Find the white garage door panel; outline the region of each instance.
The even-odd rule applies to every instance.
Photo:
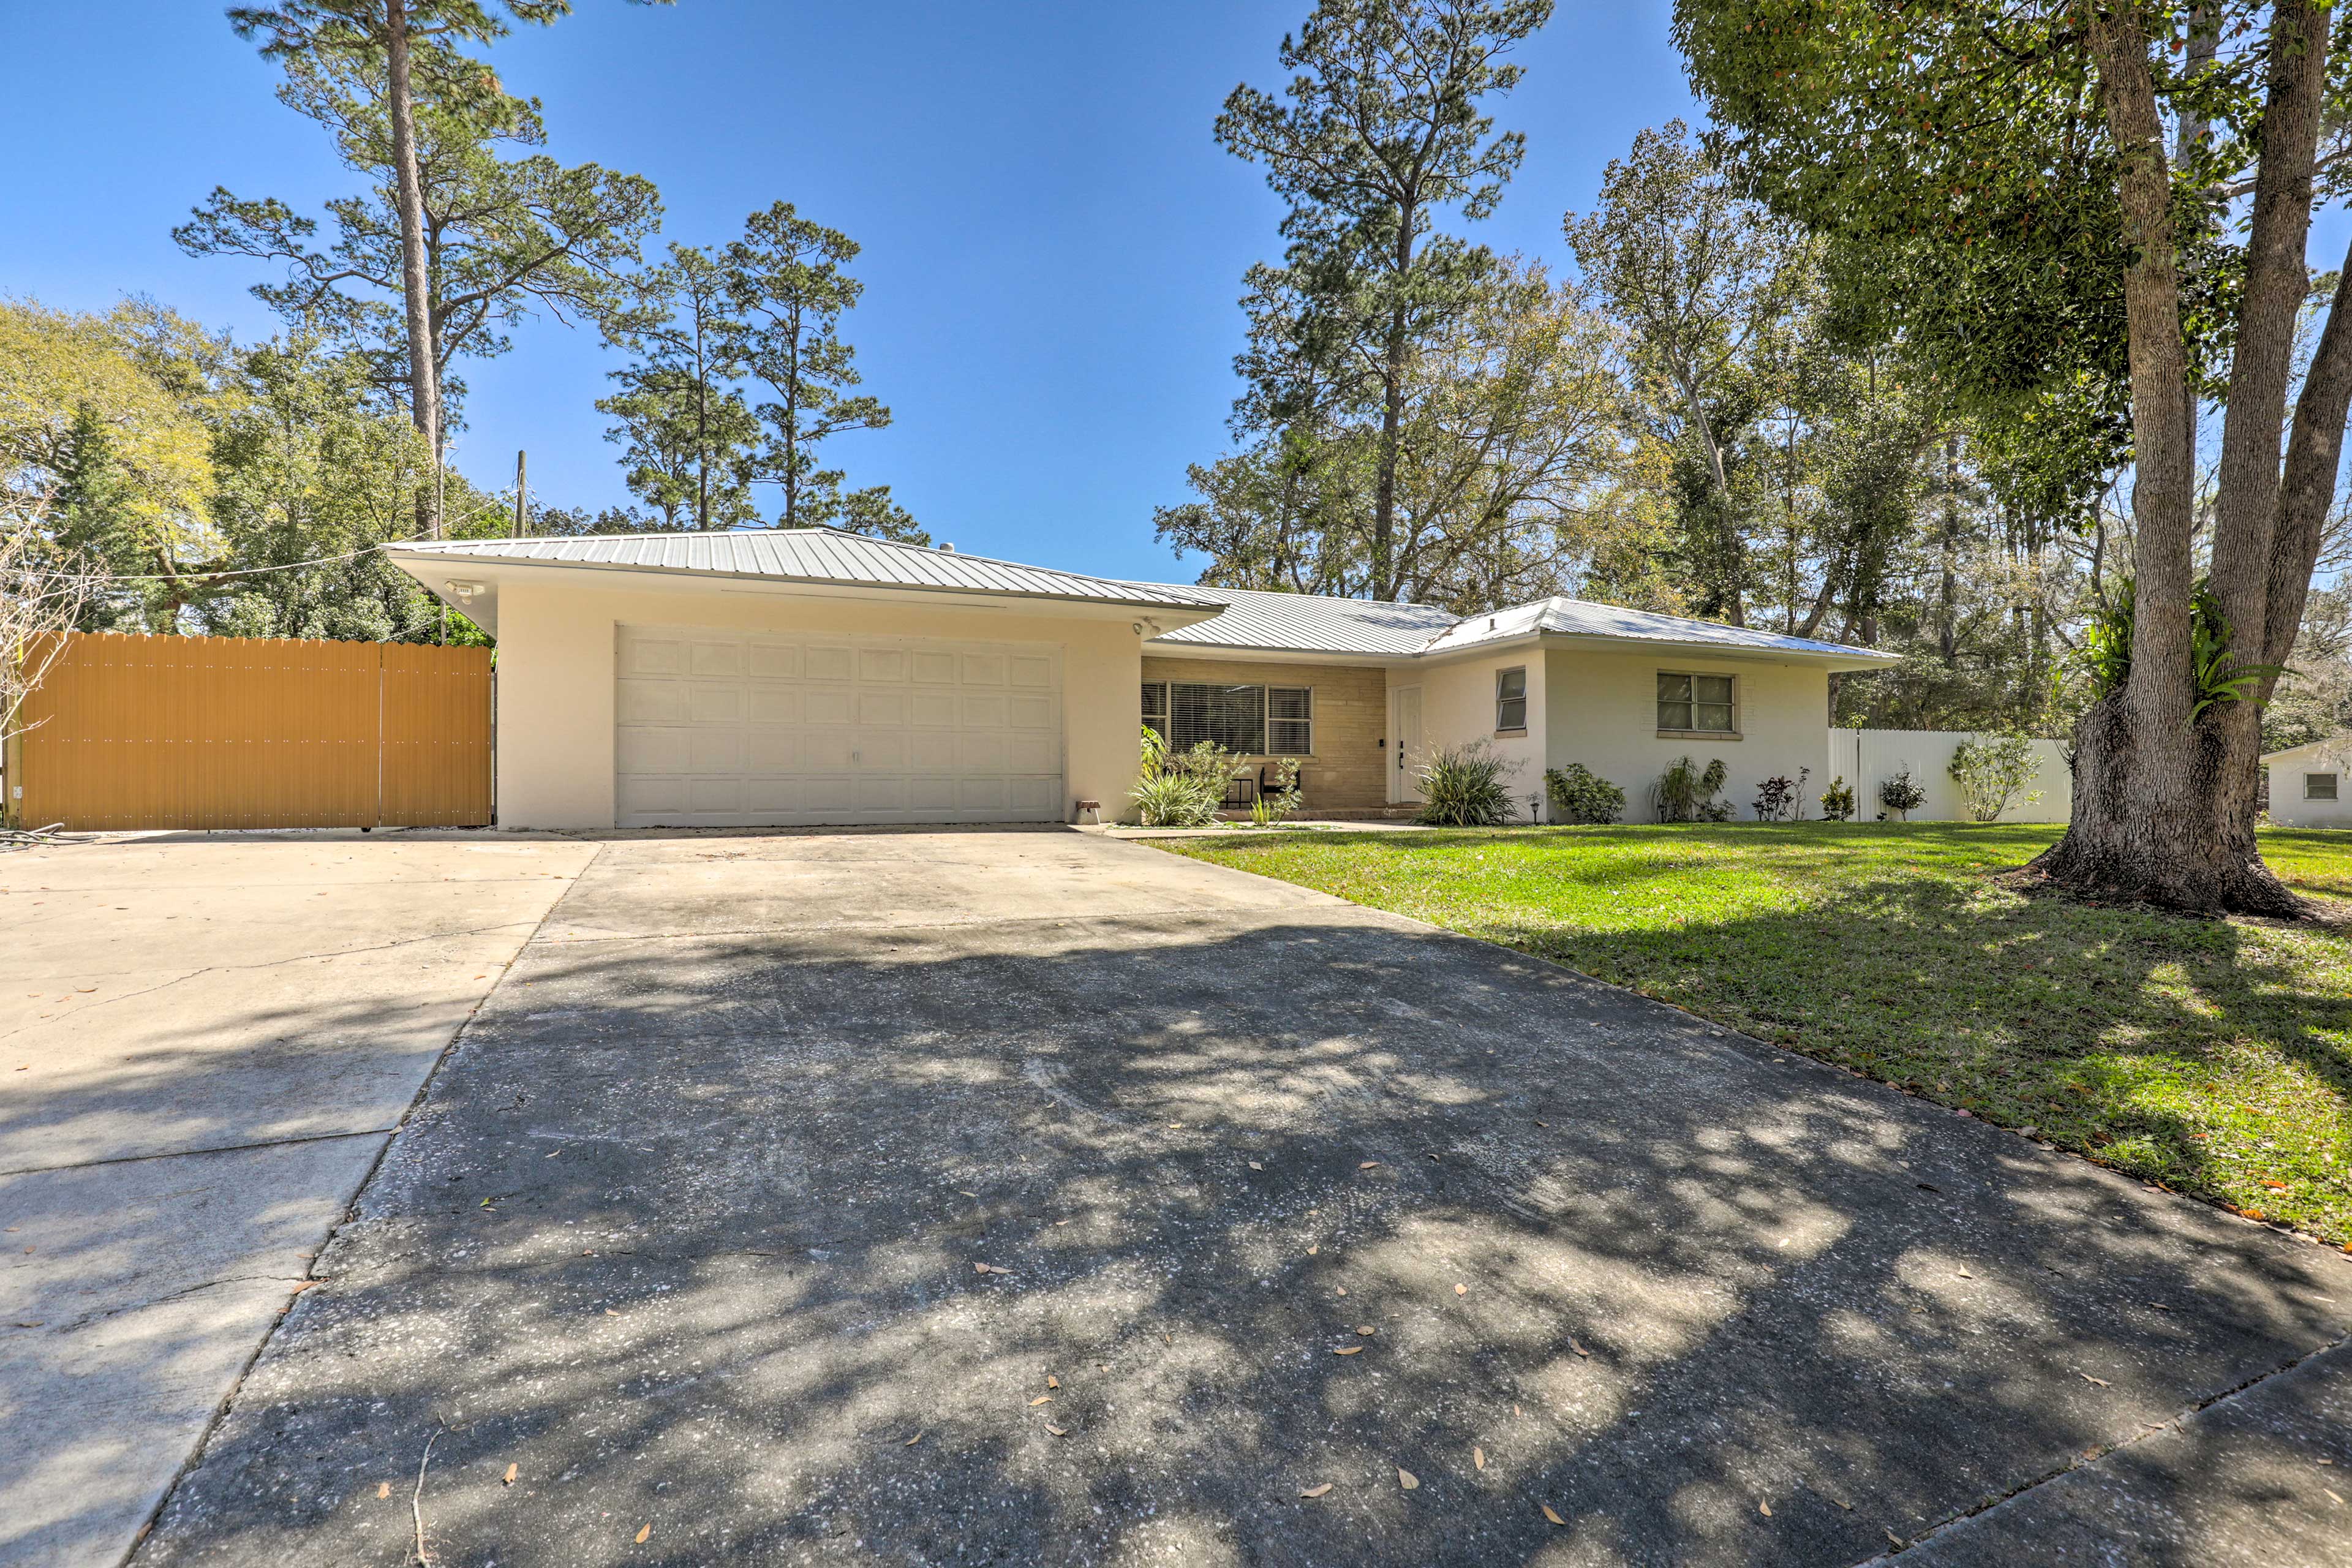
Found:
[[[1067,808],[1063,784],[1059,654],[1033,645],[930,643],[902,639],[845,639],[622,626],[616,638],[616,816],[623,826],[800,825],[1064,820]]]

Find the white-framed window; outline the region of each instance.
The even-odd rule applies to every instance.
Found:
[[[1738,733],[1735,677],[1693,672],[1658,671],[1656,678],[1657,728],[1662,733],[1697,735],[1735,735]]]
[[[1524,731],[1527,727],[1528,690],[1528,673],[1525,666],[1498,669],[1496,678],[1496,715],[1495,729],[1498,731]]]
[[[1141,696],[1142,722],[1159,731],[1172,750],[1187,750],[1204,740],[1245,756],[1307,756],[1313,753],[1313,689],[1308,687],[1171,681],[1143,683]]]
[[[2338,798],[2338,773],[2332,772],[2323,773],[2306,773],[2304,776],[2305,792],[2304,798],[2307,801],[2336,802]]]

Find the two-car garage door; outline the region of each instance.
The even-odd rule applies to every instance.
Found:
[[[1064,819],[1060,651],[1047,645],[838,637],[623,626],[617,628],[616,810],[620,826],[1060,821]]]

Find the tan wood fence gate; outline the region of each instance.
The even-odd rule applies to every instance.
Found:
[[[29,730],[13,742],[5,773],[12,816],[28,827],[62,822],[69,830],[488,825],[492,811],[491,658],[487,648],[310,640],[69,634],[68,646],[25,706]]]

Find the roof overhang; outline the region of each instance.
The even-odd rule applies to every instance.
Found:
[[[688,595],[722,594],[936,606],[966,612],[1024,614],[1137,623],[1162,633],[1212,619],[1224,608],[1220,603],[1176,606],[1159,601],[935,586],[917,586],[593,562],[521,562],[429,549],[385,545],[386,558],[448,605],[495,636],[499,585],[522,583],[584,585],[590,574],[603,585]]]

